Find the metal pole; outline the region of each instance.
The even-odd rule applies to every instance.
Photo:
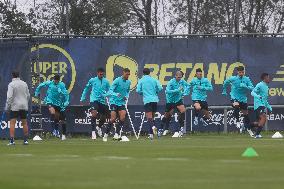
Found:
[[[240,5],[241,1],[240,0],[236,0],[236,9],[235,24],[235,33],[239,33],[239,21],[240,9]]]
[[[69,35],[70,31],[69,28],[69,24],[70,20],[68,19],[70,19],[69,14],[69,5],[68,0],[65,0],[66,14],[65,16],[66,20],[65,19],[66,23],[66,26],[65,31],[66,35]]]
[[[228,132],[227,125],[227,108],[224,108],[224,133],[227,133]]]
[[[158,7],[157,4],[157,0],[155,0],[155,33],[157,36],[158,27],[157,14]]]

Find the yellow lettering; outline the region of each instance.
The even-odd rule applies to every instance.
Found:
[[[177,63],[176,66],[176,68],[180,68],[180,69],[184,74],[184,78],[186,74],[188,68],[192,68],[192,63]]]
[[[158,75],[160,68],[158,64],[145,64],[144,67],[145,68],[153,69],[150,74],[152,78],[153,77],[155,78],[158,79]]]
[[[274,88],[270,88],[269,91],[269,95],[272,96],[276,96],[276,89]]]
[[[219,68],[217,63],[211,63],[210,62],[207,76],[208,80],[210,80],[212,83],[212,78],[214,78],[215,84],[222,84],[224,80],[227,66],[227,63],[222,63],[221,70],[219,73]]]
[[[162,85],[166,85],[167,84],[167,80],[166,82],[165,79],[167,77],[172,77],[172,72],[167,72],[167,69],[170,68],[175,68],[175,63],[171,63],[167,64],[162,64],[159,77],[160,82]]]
[[[236,62],[236,63],[231,64],[228,68],[226,75],[226,79],[233,75],[233,73],[236,67],[240,66],[244,66],[245,68],[245,65],[244,64],[240,62]]]
[[[67,64],[64,62],[58,62],[59,64],[59,73],[67,73]],[[56,73],[56,72],[55,71],[55,73]]]
[[[42,73],[47,73],[47,70],[51,68],[51,63],[49,62],[42,62],[43,66]]]
[[[204,70],[203,67],[203,63],[196,63],[193,68],[191,72],[187,81],[188,82],[190,82],[191,81],[194,76],[195,78],[196,73],[196,69],[201,68],[199,69]],[[203,70],[203,74],[204,76],[204,72]]]
[[[58,73],[58,66],[59,62],[52,62],[52,73]]]

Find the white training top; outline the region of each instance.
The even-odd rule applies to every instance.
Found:
[[[27,84],[19,78],[14,78],[13,77],[12,82],[10,82],[8,86],[7,97],[6,105],[5,109],[7,110],[16,111],[23,110],[27,111],[28,109],[28,104],[30,96],[29,90]]]

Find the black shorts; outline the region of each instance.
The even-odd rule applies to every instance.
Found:
[[[266,107],[262,106],[258,107],[255,111],[256,117],[256,119],[259,119],[262,114],[265,114],[266,116]]]
[[[9,116],[10,119],[17,119],[18,118],[23,119],[27,119],[27,117],[28,111],[24,110],[20,110],[18,111],[10,111]]]
[[[181,100],[175,103],[166,103],[166,105],[165,112],[169,112],[173,109],[174,109],[178,106],[183,105],[183,100]]]
[[[205,101],[197,100],[193,100],[193,104],[198,103],[200,104],[202,110],[203,109],[208,111],[208,103]]]
[[[232,99],[231,101],[232,103],[237,102],[239,103],[239,108],[242,110],[248,110],[248,104],[243,102],[237,101],[239,100]],[[233,105],[232,106],[234,109]]]
[[[110,111],[113,111],[118,112],[124,110],[126,110],[125,105],[120,106],[113,104],[111,104],[110,107]]]
[[[91,110],[96,110],[99,114],[104,115],[108,115],[110,111],[109,112],[109,108],[108,105],[103,104],[97,101],[92,102],[90,103],[91,107]]]
[[[64,112],[61,108],[61,107],[51,104],[48,104],[49,107],[53,107],[58,114],[59,112],[59,120],[63,120],[62,121],[66,120],[65,110]]]
[[[145,112],[156,112],[157,110],[157,102],[152,102],[144,104],[144,108]]]

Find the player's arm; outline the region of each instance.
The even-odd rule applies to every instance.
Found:
[[[30,97],[30,94],[29,89],[27,83],[25,87],[26,87],[26,88],[25,92],[27,97],[27,101],[29,101]]]
[[[252,90],[251,94],[252,96],[258,98],[262,98],[260,97],[262,96],[258,95],[259,91],[259,84],[257,84],[255,88]]]
[[[208,91],[213,91],[213,87],[211,83],[211,81],[210,83],[208,79],[206,79],[205,85],[200,87],[202,88],[200,89]]]
[[[8,86],[7,97],[5,109],[6,111],[11,109],[11,106],[13,98],[13,87],[9,84]]]
[[[252,81],[248,78],[246,88],[249,90],[253,90],[254,88]]]
[[[137,86],[136,91],[138,94],[143,95],[142,87],[141,78],[138,82]]]
[[[103,94],[103,97],[107,97],[108,95],[108,94],[110,87],[109,81],[107,81],[106,85],[106,89]]]
[[[35,91],[35,96],[39,96],[40,92],[41,89],[45,87],[49,86],[50,82],[51,81],[44,81],[46,82],[41,82],[43,83],[39,84]]]
[[[183,85],[183,94],[182,95],[184,96],[189,95],[190,91],[190,89],[189,85],[185,80],[182,85]]]
[[[82,102],[82,101],[86,100],[86,96],[88,92],[92,86],[92,84],[93,80],[91,78],[86,85],[82,93],[80,101]]]
[[[157,85],[156,90],[157,94],[158,93],[162,91],[163,89],[163,88],[160,82],[158,81],[160,80],[156,80],[156,87]]]
[[[108,92],[107,95],[108,96],[119,96],[119,93],[116,93],[115,90],[117,88],[118,84],[118,79],[115,79],[110,87]]]
[[[127,92],[125,97],[128,99],[130,94],[130,91],[131,81],[128,82],[130,83],[127,89]]]
[[[223,86],[222,94],[225,95],[227,95],[227,87],[231,82],[231,78],[233,77],[230,77],[224,81]]]
[[[182,90],[180,88],[176,89],[173,89],[172,82],[173,81],[169,81],[166,87],[166,93],[169,94],[178,93]]]

